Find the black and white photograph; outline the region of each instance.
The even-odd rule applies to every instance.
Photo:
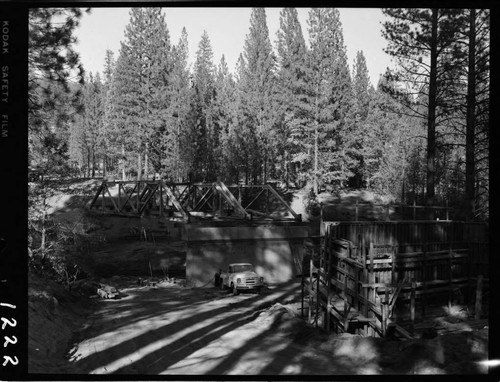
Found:
[[[18,113],[11,110],[14,92],[24,91],[11,76],[19,68],[11,53],[16,32],[27,38],[25,160],[2,167],[22,165],[25,178],[26,253],[26,302],[0,297],[4,336],[3,366],[15,367],[23,358],[28,379],[115,377],[146,379],[152,376],[223,379],[238,376],[340,379],[344,375],[499,375],[500,360],[491,354],[491,330],[490,241],[490,8],[253,7],[249,6],[185,6],[181,3],[103,4],[81,2],[68,6],[30,4],[25,11],[27,31],[23,32],[2,19],[1,147],[13,146]],[[15,357],[19,318],[15,315],[25,308],[27,355]],[[1,248],[12,251],[12,241],[1,231]],[[16,282],[2,275],[0,289]]]

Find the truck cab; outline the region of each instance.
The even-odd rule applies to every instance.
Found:
[[[221,289],[228,289],[232,290],[233,294],[237,295],[240,291],[245,290],[260,292],[264,285],[264,279],[256,273],[252,264],[250,263],[233,263],[228,266],[227,272],[221,272],[219,286],[220,284]]]

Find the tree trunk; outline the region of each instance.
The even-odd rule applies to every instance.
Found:
[[[122,181],[124,181],[126,180],[125,167],[125,149],[123,143],[122,146]]]
[[[145,178],[147,181],[148,177],[148,146],[146,143],[146,148],[144,156],[144,172]]]
[[[96,163],[95,152],[95,148],[92,148],[92,178],[95,178],[95,171]]]
[[[107,155],[103,154],[102,162],[103,168],[103,179],[107,178],[106,177],[106,156]]]
[[[474,156],[475,148],[475,113],[476,91],[476,75],[475,58],[476,30],[475,23],[476,13],[475,9],[470,9],[469,51],[468,54],[468,73],[467,96],[466,133],[466,156],[465,160],[466,164],[465,183],[465,205],[466,220],[469,221],[474,218],[475,208],[475,160]]]
[[[137,155],[137,179],[138,181],[141,180],[142,176],[142,160],[141,162],[142,156],[140,152]]]
[[[315,132],[314,155],[314,186],[313,184],[315,196],[316,195],[318,194],[318,143],[318,126],[317,128],[318,123],[316,121]]]
[[[438,25],[438,9],[432,9],[431,40],[430,42],[431,46],[430,67],[429,90],[428,113],[428,118],[427,122],[428,128],[427,159],[427,171],[426,194],[426,204],[429,206],[434,205],[435,201],[435,190],[436,158],[436,109],[437,87],[437,51],[438,37],[437,33]]]
[[[90,178],[91,176],[90,159],[91,156],[90,151],[90,147],[87,151],[87,177]]]
[[[313,187],[315,195],[318,195],[318,140],[318,127],[319,123],[318,118],[318,103],[319,83],[317,86],[315,102],[315,128],[314,135],[315,133],[314,142],[314,178]]]

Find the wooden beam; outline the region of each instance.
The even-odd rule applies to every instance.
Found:
[[[200,200],[198,202],[194,207],[193,209],[194,211],[198,211],[207,203],[209,198],[214,191],[212,188],[209,188],[202,196]]]
[[[414,280],[412,280],[411,288],[410,307],[411,326],[411,330],[412,336],[414,333],[415,311],[415,305],[416,303],[415,298],[416,284]]]
[[[483,279],[483,275],[479,275],[477,279],[476,294],[475,308],[475,312],[474,316],[476,320],[480,319],[482,314],[482,299]]]
[[[216,191],[217,190],[218,191],[220,195],[222,195],[229,205],[235,209],[235,211],[240,212],[246,219],[250,220],[251,218],[250,214],[244,209],[235,197],[229,190],[224,183],[223,183],[219,181],[213,184]]]
[[[262,189],[252,201],[245,207],[243,208],[246,210],[259,198],[264,191],[264,189]]]
[[[100,186],[91,203],[89,208],[95,207],[94,206],[94,205],[98,199],[99,196],[102,191],[105,184],[105,182],[102,182]]]
[[[267,189],[270,190],[273,195],[281,202],[297,221],[301,221],[302,220],[301,215],[297,214],[288,204],[278,193],[272,186],[268,185],[266,185]]]
[[[118,213],[119,209],[112,196],[110,192],[108,187],[106,186],[105,188],[115,209]]]
[[[135,184],[134,187],[130,193],[129,193],[123,188],[124,193],[127,195],[127,198],[124,203],[120,208],[119,211],[120,211],[120,213],[128,202],[134,212],[138,212],[138,211],[135,207],[130,201],[135,190],[136,190],[137,186],[137,184]]]
[[[160,187],[163,187],[164,191],[167,196],[172,202],[172,203],[177,210],[181,214],[184,219],[184,220],[189,221],[190,217],[189,213],[185,210],[179,201],[175,196],[170,188],[162,181],[160,183]]]
[[[153,189],[152,190],[151,188],[149,194],[146,199],[143,203],[143,205],[139,211],[139,213],[141,213],[146,209],[147,205],[154,195],[160,186],[159,184],[157,184],[153,185]]]

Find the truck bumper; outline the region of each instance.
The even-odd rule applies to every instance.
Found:
[[[264,286],[262,285],[254,285],[250,286],[242,285],[236,285],[236,288],[239,290],[257,290],[262,288]]]

